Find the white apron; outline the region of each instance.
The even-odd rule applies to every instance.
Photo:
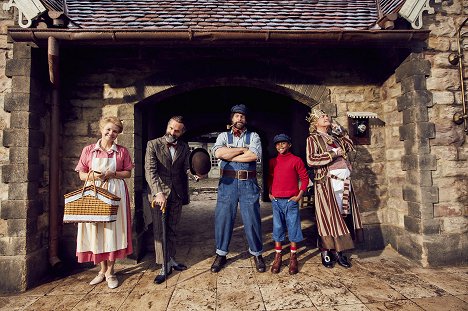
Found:
[[[94,254],[107,253],[127,248],[127,206],[124,180],[112,178],[108,180],[107,187],[110,192],[121,198],[116,221],[109,223],[78,223],[77,246],[77,252],[91,252]],[[95,171],[104,172],[108,170],[112,172],[116,172],[116,151],[114,150],[113,158],[96,158],[93,156],[91,169]],[[102,183],[96,180],[96,185],[98,186]]]

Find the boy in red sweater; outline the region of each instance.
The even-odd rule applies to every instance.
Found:
[[[299,210],[299,202],[307,188],[309,179],[305,166],[302,160],[290,152],[291,142],[291,138],[285,134],[280,134],[275,136],[273,141],[278,152],[277,157],[270,160],[269,167],[270,176],[269,181],[270,188],[269,196],[272,202],[273,216],[273,239],[275,242],[275,258],[271,268],[271,273],[279,273],[282,262],[282,242],[285,238],[286,227],[288,233],[288,237],[291,244],[290,249],[289,274],[295,274],[298,272],[297,251],[297,243],[303,240]],[[301,188],[298,187],[298,178],[301,182]]]

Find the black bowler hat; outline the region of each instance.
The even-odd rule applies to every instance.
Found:
[[[231,112],[234,113],[240,113],[246,115],[247,115],[247,110],[248,110],[246,106],[242,104],[238,104],[240,105],[236,105],[231,108]]]
[[[201,176],[204,175],[208,174],[211,168],[211,160],[208,151],[203,148],[195,148],[191,153],[189,158],[190,170],[192,174]]]
[[[282,133],[277,135],[276,135],[273,140],[274,144],[278,143],[279,142],[286,142],[290,144],[291,144],[291,138],[287,135]]]

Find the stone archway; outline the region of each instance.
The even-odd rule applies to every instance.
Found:
[[[332,115],[336,112],[336,107],[330,103],[329,88],[320,85],[300,83],[290,84],[284,84],[276,83],[272,80],[252,79],[245,77],[211,77],[181,82],[176,85],[156,81],[152,78],[143,80],[132,86],[125,88],[125,98],[127,108],[132,107],[134,120],[133,133],[126,133],[134,139],[125,141],[126,146],[132,146],[133,156],[136,168],[130,188],[133,188],[135,207],[141,206],[145,203],[142,200],[145,189],[144,168],[144,153],[147,140],[161,135],[168,118],[175,114],[186,114],[193,111],[193,107],[184,111],[172,109],[170,113],[166,110],[148,110],[147,107],[164,106],[165,103],[170,102],[175,98],[198,92],[212,92],[216,89],[227,89],[234,88],[238,90],[251,90],[248,92],[267,94],[272,97],[276,97],[289,104],[300,107],[304,110],[292,113],[288,123],[294,124],[296,120],[304,121],[306,113],[310,107],[318,105]],[[158,115],[157,122],[162,124],[157,131],[149,134],[144,128],[148,122],[148,115]],[[304,135],[296,145],[297,150],[305,151],[305,137],[307,133],[307,126],[300,132]],[[223,122],[227,121],[230,104],[226,104],[221,111],[216,112]],[[272,139],[272,133],[265,131],[260,134],[262,138],[262,143]],[[213,131],[225,129],[225,123],[210,127]],[[264,161],[274,154],[264,152]],[[135,219],[143,213],[136,208],[135,213]],[[257,115],[259,109],[270,110],[264,106],[258,106]],[[253,128],[257,131],[264,126],[258,125]],[[170,104],[169,107],[176,107],[178,104]],[[263,125],[267,124],[267,120],[262,120]],[[280,132],[281,127],[275,128],[272,128]],[[136,232],[136,237],[143,233]],[[203,129],[196,129],[199,133]],[[268,148],[265,143],[264,150]],[[205,107],[202,112],[209,108]]]

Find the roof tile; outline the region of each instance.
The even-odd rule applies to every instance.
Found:
[[[135,0],[131,1],[123,0],[67,0],[66,7],[66,13],[73,22],[68,27],[95,28],[133,28],[170,29],[177,28],[185,29],[194,28],[198,29],[209,28],[237,29],[290,30],[369,29],[378,21],[381,16],[398,10],[404,0],[320,0],[316,3],[304,0],[274,0],[270,1],[236,0],[168,0],[163,1],[145,0]],[[58,6],[61,0],[43,0]]]

